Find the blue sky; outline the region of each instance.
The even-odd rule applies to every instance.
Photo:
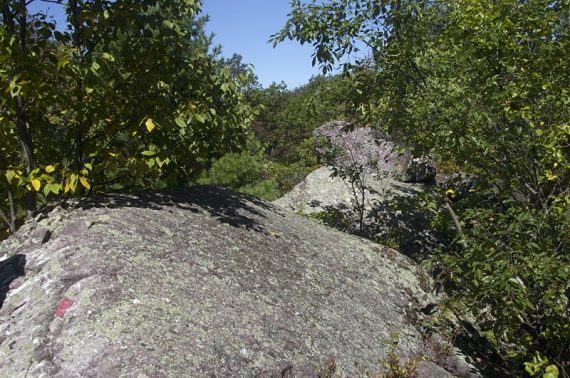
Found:
[[[287,41],[274,48],[267,42],[270,36],[280,30],[285,23],[290,9],[290,0],[204,0],[203,11],[211,16],[206,30],[215,34],[215,42],[223,46],[224,55],[231,56],[234,52],[243,55],[244,62],[253,64],[257,75],[261,83],[266,86],[273,82],[284,81],[290,89],[306,83],[312,75],[318,74],[318,68],[311,67],[311,59],[312,49],[310,45],[302,46],[296,42]]]
[[[235,53],[242,55],[244,63],[252,64],[261,83],[265,88],[273,82],[283,81],[292,89],[308,82],[310,77],[319,73],[318,68],[312,67],[311,62],[312,49],[310,45],[302,46],[295,42],[286,41],[274,48],[267,42],[270,36],[280,30],[285,23],[290,9],[290,0],[203,0],[203,13],[210,15],[210,22],[206,25],[207,32],[215,34],[214,43],[222,45],[223,49],[223,55],[229,57]],[[49,8],[49,15],[55,15],[58,23],[64,20],[63,7],[39,1],[33,1],[30,7],[31,12]]]

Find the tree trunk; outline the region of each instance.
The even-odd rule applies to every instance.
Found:
[[[14,102],[16,117],[15,121],[16,127],[16,134],[22,149],[22,161],[24,164],[25,175],[29,175],[31,171],[35,168],[35,162],[32,132],[29,123],[25,100],[21,94],[14,98]],[[24,57],[27,50],[27,34],[28,30],[27,15],[27,7],[26,0],[20,0],[18,8],[11,8],[8,2],[3,2],[1,11],[4,25],[7,32],[17,38],[20,56]],[[36,192],[30,191],[24,195],[24,206],[28,218],[36,208]],[[9,192],[9,199],[11,203],[11,213],[15,209],[11,192]],[[20,68],[17,60],[14,70],[15,74],[20,74]],[[15,226],[15,214],[11,216],[10,227]]]
[[[10,188],[9,187],[7,192],[8,196],[9,208],[9,213],[7,216],[0,208],[0,215],[1,217],[5,222],[8,226],[11,233],[15,233],[16,231],[16,210],[13,196],[12,192]]]
[[[22,158],[25,165],[25,174],[28,176],[35,167],[35,159],[32,132],[29,123],[25,100],[21,94],[16,97],[16,128],[19,140],[22,147]],[[20,49],[22,56],[26,54],[27,46],[27,6],[25,0],[20,0],[19,10],[19,31],[18,33]],[[37,203],[36,193],[30,190],[24,194],[24,207],[26,211],[26,217],[30,218],[36,209]],[[19,71],[19,67],[16,67],[16,71]]]
[[[71,159],[72,163],[72,167],[76,172],[82,169],[84,161],[84,139],[85,123],[80,116],[78,123],[75,127],[76,132],[74,137],[74,141],[72,147],[72,155]],[[82,56],[83,41],[81,39],[80,9],[78,0],[71,0],[68,4],[70,11],[70,23],[73,28],[72,41],[73,39],[73,46],[76,51],[77,56],[80,60]],[[82,93],[83,89],[83,83],[82,78],[79,77],[77,81],[78,95],[77,101],[80,105],[83,101],[83,97]]]
[[[35,167],[35,161],[33,143],[31,132],[27,119],[25,104],[24,100],[22,96],[18,96],[16,99],[16,109],[17,113],[16,126],[19,141],[22,148],[22,159],[25,165],[25,173],[27,177]],[[26,217],[30,218],[36,209],[37,204],[36,193],[30,190],[25,193],[24,198],[24,207],[26,211]]]

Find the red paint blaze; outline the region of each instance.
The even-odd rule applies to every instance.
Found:
[[[55,312],[55,316],[59,317],[63,317],[68,309],[71,308],[74,303],[73,299],[65,298],[61,300],[60,301],[57,306]]]

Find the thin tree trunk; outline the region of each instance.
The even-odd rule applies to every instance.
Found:
[[[35,162],[33,142],[27,116],[24,100],[21,95],[16,98],[16,108],[17,114],[16,127],[19,141],[22,148],[22,158],[25,165],[25,173],[28,177],[35,166]],[[25,193],[24,198],[24,207],[26,211],[26,217],[30,218],[36,209],[37,204],[36,193],[30,190]]]
[[[16,128],[19,141],[22,147],[22,158],[25,165],[25,172],[27,177],[35,167],[35,159],[32,132],[29,123],[25,101],[22,95],[16,96]],[[20,54],[25,55],[27,48],[27,6],[25,0],[20,0],[19,15],[19,31],[18,33],[20,49]],[[26,217],[30,218],[36,209],[37,203],[36,193],[30,190],[24,194],[24,207],[26,211]],[[17,72],[20,69],[16,67]]]
[[[84,145],[85,123],[81,118],[76,126],[76,131],[74,139],[71,162],[72,160],[72,168],[77,171],[82,169],[84,161]],[[69,2],[70,12],[70,22],[73,28],[73,46],[76,51],[77,57],[81,60],[83,45],[82,47],[83,42],[81,39],[81,25],[79,15],[80,9],[78,0],[73,0]],[[82,94],[83,88],[83,83],[81,78],[78,78],[77,82],[78,92],[78,103],[83,103],[83,98]]]
[[[12,229],[10,225],[10,221],[2,209],[0,209],[0,218],[2,218],[6,224],[10,229],[10,232],[13,233]]]
[[[15,204],[13,196],[13,194],[10,188],[8,188],[8,196],[10,211],[10,219],[9,226],[11,230],[12,233],[16,232],[16,216],[17,216]]]
[[[9,228],[11,234],[16,232],[16,215],[15,206],[11,189],[8,189],[9,214],[7,215],[1,208],[0,211],[0,219],[1,217]]]

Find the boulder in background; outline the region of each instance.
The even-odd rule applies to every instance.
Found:
[[[428,157],[414,157],[411,153],[387,138],[375,129],[359,127],[353,127],[350,123],[342,121],[334,121],[325,124],[313,131],[313,137],[318,138],[324,138],[328,143],[317,148],[317,154],[323,163],[332,164],[341,167],[355,164],[363,167],[368,173],[389,176],[404,182],[434,182],[436,175],[435,163]]]

